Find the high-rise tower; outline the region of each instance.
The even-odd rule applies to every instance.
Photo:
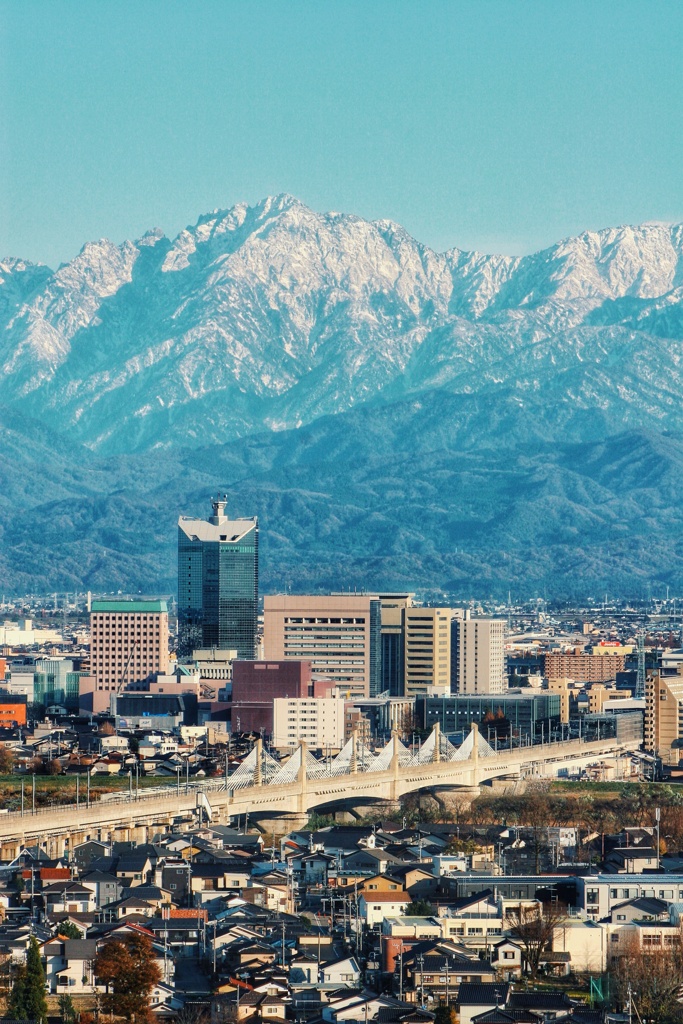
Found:
[[[237,649],[239,659],[254,659],[257,654],[258,590],[258,518],[229,519],[226,514],[227,495],[212,500],[213,515],[207,520],[182,516],[178,519],[178,602],[179,654],[188,656],[195,648]]]

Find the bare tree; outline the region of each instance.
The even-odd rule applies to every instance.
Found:
[[[658,1024],[667,1024],[683,1020],[683,1007],[680,1001],[683,996],[683,950],[680,933],[674,936],[664,936],[673,939],[671,945],[642,947],[635,936],[620,953],[613,970],[617,1000],[622,1007],[626,1007],[630,994],[640,1019],[654,1021]]]
[[[525,966],[535,981],[543,954],[551,949],[554,931],[566,918],[566,906],[555,902],[520,905],[507,909],[507,926],[510,937],[517,941],[522,948]]]

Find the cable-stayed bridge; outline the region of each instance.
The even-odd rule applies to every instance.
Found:
[[[496,750],[483,738],[475,724],[461,746],[455,747],[441,732],[438,723],[418,752],[411,752],[394,733],[388,744],[379,751],[371,751],[354,734],[335,758],[317,759],[303,742],[283,766],[265,750],[260,739],[233,775],[226,780],[212,780],[159,794],[101,800],[96,803],[53,807],[23,814],[17,812],[0,815],[0,854],[6,862],[26,843],[39,842],[55,857],[88,838],[146,838],[194,814],[197,820],[227,821],[241,818],[266,825],[274,819],[293,825],[303,823],[310,813],[383,806],[388,814],[405,795],[423,790],[443,797],[459,790],[471,793],[481,785],[499,778],[557,777],[562,769],[578,769],[600,759],[624,756],[630,747],[614,738],[589,741],[578,739]]]

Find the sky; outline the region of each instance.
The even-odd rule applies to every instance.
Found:
[[[683,3],[657,0],[471,0],[318,0],[314,2],[241,0],[97,0],[0,0],[0,256],[19,256],[54,266],[73,257],[87,240],[106,237],[118,242],[159,226],[170,236],[208,211],[288,191],[318,211],[333,210],[398,221],[417,238],[438,250],[454,247],[517,254],[536,250],[581,230],[642,221],[683,221]]]

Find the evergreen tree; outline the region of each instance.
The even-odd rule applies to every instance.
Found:
[[[26,964],[26,994],[25,998],[26,1010],[26,1017],[32,1020],[39,1021],[43,1024],[47,1019],[47,1005],[45,991],[45,975],[41,959],[39,946],[36,938],[32,936],[29,942]]]
[[[25,965],[20,969],[12,989],[8,1003],[8,1012],[13,1018],[34,1020],[44,1024],[47,1019],[47,1004],[45,994],[45,976],[40,955],[40,950],[37,940],[32,936],[29,941]]]
[[[27,1015],[26,1010],[26,965],[20,965],[12,987],[7,1006],[7,1013],[11,1018],[20,1019],[25,1019]]]
[[[67,994],[62,994],[59,998],[59,1008],[63,1023],[64,1024],[73,1024],[77,1021],[78,1017],[72,998]]]

